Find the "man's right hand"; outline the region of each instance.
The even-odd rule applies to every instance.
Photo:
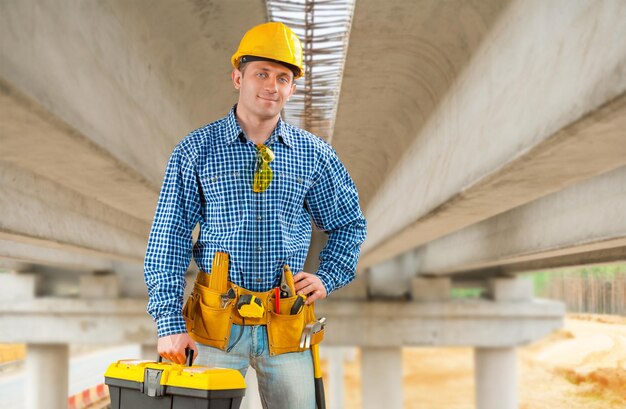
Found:
[[[183,333],[179,334],[174,334],[158,338],[157,348],[159,355],[165,359],[178,364],[185,364],[186,362],[185,348],[188,347],[192,349],[194,354],[194,361],[197,356],[198,351],[194,341],[187,333]]]

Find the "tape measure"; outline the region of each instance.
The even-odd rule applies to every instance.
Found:
[[[261,300],[257,297],[253,295],[249,294],[245,294],[240,297],[237,303],[237,307],[239,314],[243,317],[257,318],[261,318],[264,314],[264,308]]]

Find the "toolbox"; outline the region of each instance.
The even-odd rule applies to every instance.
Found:
[[[239,371],[233,369],[213,368],[202,366],[191,366],[191,358],[189,358],[189,366],[160,361],[132,360],[120,360],[110,365],[105,374],[105,383],[109,388],[111,403],[111,409],[238,409],[245,393],[245,380]]]

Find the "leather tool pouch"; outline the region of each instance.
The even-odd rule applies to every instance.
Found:
[[[222,309],[221,293],[208,287],[208,274],[199,272],[191,295],[184,306],[183,311],[188,332],[195,341],[223,350],[227,349],[233,323],[240,325],[266,325],[267,329],[270,355],[279,355],[285,353],[303,351],[307,348],[300,348],[300,340],[306,324],[315,321],[314,305],[306,305],[296,314],[290,314],[291,309],[298,296],[291,297],[280,300],[280,310],[283,314],[277,314],[274,310],[274,291],[262,292],[251,292],[228,281],[228,288],[233,288],[236,293],[236,299],[231,301]],[[236,305],[240,295],[251,294],[257,297],[262,301],[265,308],[265,315],[260,318],[242,318],[237,311]],[[324,334],[323,330],[312,336],[311,345],[318,344],[323,340]]]
[[[280,308],[281,314],[278,314],[272,309],[268,312],[267,327],[270,355],[277,355],[290,352],[301,352],[307,348],[300,348],[300,342],[303,331],[306,325],[310,322],[315,321],[314,304],[304,306],[299,313],[291,315],[290,310],[298,296],[280,299]],[[311,344],[320,342],[323,338],[323,330],[316,334],[318,339],[312,338]]]
[[[187,330],[190,335],[194,340],[207,345],[224,350],[227,348],[233,321],[233,309],[230,305],[225,308],[221,307],[222,301],[220,293],[209,288],[201,284],[196,281],[193,292],[187,301],[183,309],[183,315],[185,318]]]

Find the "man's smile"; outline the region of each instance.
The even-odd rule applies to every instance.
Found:
[[[257,97],[265,101],[274,102],[278,102],[278,100],[279,99],[266,97],[260,96]]]

